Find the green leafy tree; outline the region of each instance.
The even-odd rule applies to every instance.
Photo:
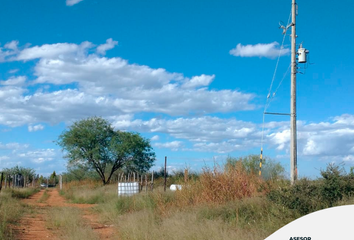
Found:
[[[66,157],[68,160],[68,167],[79,166],[84,166],[90,169],[94,169],[99,175],[104,185],[109,182],[114,172],[119,169],[130,168],[132,171],[143,172],[147,171],[152,165],[155,159],[155,155],[148,139],[143,138],[137,133],[119,131],[115,131],[108,121],[99,117],[92,117],[74,123],[65,131],[59,136],[58,143],[66,153]]]
[[[4,174],[4,175],[8,175],[12,176],[15,175],[19,175],[26,176],[29,181],[32,181],[35,175],[35,170],[31,168],[27,168],[19,166],[17,166],[10,168],[6,168],[3,170]]]
[[[41,175],[39,178],[39,183],[41,183],[39,184],[44,183],[45,180],[43,176]]]
[[[235,167],[238,162],[241,162],[246,171],[251,174],[257,174],[258,176],[259,170],[259,164],[260,160],[259,155],[253,155],[255,154],[251,155],[250,155],[243,157],[236,158],[232,157],[228,157],[226,160],[226,166],[225,164],[226,169],[230,168]],[[282,178],[284,175],[284,171],[285,171],[283,167],[280,163],[276,162],[273,160],[268,158],[264,158],[263,160],[262,169],[262,177],[265,179],[275,179]]]
[[[55,171],[54,170],[50,177],[50,182],[53,184],[57,184],[58,182],[58,178]]]

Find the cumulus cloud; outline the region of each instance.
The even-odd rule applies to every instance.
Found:
[[[156,135],[152,137],[151,140],[152,141],[158,141],[160,139],[158,135]]]
[[[227,153],[260,147],[261,143],[261,132],[262,126],[251,122],[247,122],[234,119],[226,119],[204,116],[205,117],[192,118],[162,119],[154,118],[147,120],[134,119],[121,121],[119,120],[113,121],[113,125],[117,128],[132,129],[142,132],[162,133],[177,139],[171,143],[181,142],[185,145],[190,142],[192,147],[183,147],[183,151],[195,151],[206,152]],[[346,114],[344,115],[335,117],[327,122],[309,123],[298,121],[298,155],[301,157],[306,157],[310,158],[315,157],[321,158],[326,157],[331,157],[336,160],[351,161],[354,154],[354,116]],[[288,153],[290,146],[290,129],[289,122],[270,122],[265,124],[264,143],[266,149],[276,149],[279,153],[283,152]],[[168,147],[169,145],[155,145],[161,147]],[[176,149],[171,145],[171,149]]]
[[[8,143],[4,144],[0,142],[0,150],[10,150],[25,149],[29,147],[29,145],[28,144],[12,143]]]
[[[66,5],[68,6],[72,6],[84,0],[66,0]]]
[[[298,152],[299,156],[312,157],[319,157],[321,158],[330,157],[347,161],[351,160],[350,156],[353,152],[354,144],[354,115],[345,114],[343,115],[334,117],[331,121],[315,123],[298,122]],[[272,129],[273,132],[268,134],[267,137],[270,145],[275,147],[279,150],[287,150],[290,146],[290,129],[282,127],[280,128]]]
[[[31,162],[36,163],[41,163],[53,161],[57,156],[58,155],[58,151],[54,149],[36,149],[38,150],[25,151],[27,152],[20,153],[19,152],[18,157],[24,159],[29,159]]]
[[[44,126],[40,124],[32,126],[28,126],[28,131],[31,132],[39,131],[44,129]]]
[[[18,44],[20,43],[16,40],[13,40],[13,41],[6,43],[3,48],[1,46],[0,49],[0,62],[9,61],[12,57],[13,56],[19,53]]]
[[[192,77],[189,81],[189,78],[182,86],[182,88],[190,88],[205,87],[209,85],[214,80],[215,76],[216,75],[211,75],[211,76],[203,74],[201,75]]]
[[[96,50],[97,52],[97,53],[105,55],[106,51],[112,49],[117,45],[118,45],[118,41],[113,41],[113,40],[111,37],[109,40],[108,38],[105,44],[103,44],[99,45]]]
[[[37,60],[34,69],[34,80],[27,81],[25,77],[13,77],[5,81],[0,82],[0,106],[3,110],[0,114],[0,124],[11,126],[18,126],[26,124],[31,126],[39,122],[55,124],[62,121],[68,122],[92,115],[97,115],[107,118],[114,118],[118,116],[133,116],[138,113],[161,113],[173,116],[183,116],[251,110],[256,108],[251,102],[256,95],[249,93],[244,93],[234,90],[209,90],[208,86],[216,76],[203,74],[189,78],[180,73],[172,73],[162,68],[154,68],[144,65],[133,64],[124,59],[117,57],[109,58],[102,56],[109,49],[113,48],[118,43],[109,38],[105,43],[97,46],[87,41],[80,44],[68,43],[45,44],[40,46],[24,47],[11,57],[11,61],[28,61]],[[51,85],[72,85],[61,90],[51,90]],[[37,92],[29,92],[26,85],[31,86],[36,85]],[[18,41],[7,45],[7,48],[17,49]]]
[[[79,45],[75,44],[67,43],[45,44],[41,46],[36,46],[28,48],[23,49],[18,55],[15,60],[29,60],[41,58],[45,59],[62,58],[69,56],[73,53],[76,53],[76,55],[83,54],[88,49],[94,46],[90,43],[88,42],[84,42]]]
[[[17,77],[12,77],[7,80],[3,81],[0,81],[0,85],[7,86],[23,86],[25,84],[27,77],[25,76],[19,76]]]
[[[275,42],[267,44],[266,44],[258,43],[260,44],[250,45],[242,45],[241,43],[237,44],[236,48],[232,49],[231,49],[229,53],[234,56],[243,57],[259,57],[274,58],[280,55],[282,56],[290,53],[290,49],[286,48],[281,49],[280,47],[279,49],[279,43]]]
[[[159,148],[168,148],[172,150],[173,151],[177,151],[182,148],[183,148],[184,145],[183,142],[179,141],[171,141],[173,142],[158,143],[154,143],[153,146]]]
[[[117,121],[113,122],[113,126],[120,129],[124,126],[124,129],[133,129],[140,132],[156,132],[169,135],[179,140],[169,142],[166,144],[159,143],[153,145],[160,148],[169,148],[175,150],[208,152],[227,153],[239,150],[250,149],[260,145],[260,134],[256,124],[248,122],[241,121],[234,119],[223,119],[215,117],[206,117],[192,118],[180,118],[168,120],[154,118],[146,121],[138,120],[133,120],[128,123],[127,121]],[[192,143],[192,147],[185,147],[184,141]]]

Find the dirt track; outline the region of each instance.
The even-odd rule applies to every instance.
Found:
[[[23,200],[24,203],[34,207],[34,213],[28,214],[23,217],[20,222],[18,226],[14,227],[15,239],[23,240],[48,239],[60,239],[57,232],[52,229],[49,229],[46,225],[46,221],[48,210],[52,207],[76,207],[82,209],[84,213],[83,219],[94,231],[98,233],[100,239],[112,239],[114,230],[111,226],[103,225],[97,221],[98,217],[90,212],[89,209],[96,205],[88,204],[75,204],[69,203],[60,195],[56,189],[48,189],[47,192],[49,194],[49,198],[45,202],[41,203],[39,201],[43,194],[45,190],[41,190],[41,191],[35,194],[28,199]]]

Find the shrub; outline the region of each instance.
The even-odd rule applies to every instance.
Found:
[[[334,206],[337,201],[341,200],[345,197],[351,197],[354,192],[354,177],[351,173],[347,175],[344,169],[341,165],[329,164],[325,170],[320,172],[323,179],[323,183],[321,187],[321,193],[323,201],[326,201],[330,207]]]
[[[269,199],[288,208],[297,210],[302,214],[307,214],[314,211],[338,205],[338,202],[345,198],[353,197],[354,189],[354,176],[351,174],[346,174],[342,167],[334,164],[329,164],[325,170],[321,171],[322,178],[316,180],[302,179],[298,180],[292,187],[288,184],[271,191],[267,195]]]
[[[182,202],[187,205],[189,204],[206,203],[223,203],[242,198],[263,195],[267,190],[266,183],[260,178],[256,174],[248,173],[240,161],[234,165],[230,165],[224,170],[223,170],[216,166],[212,169],[208,168],[204,168],[197,181],[191,182],[179,191],[176,194],[180,203]]]
[[[259,166],[260,160],[259,155],[248,155],[248,156],[236,158],[230,157],[227,158],[225,166],[226,169],[236,166],[238,162],[242,163],[243,166],[246,172],[250,174],[254,174],[258,175],[259,171]],[[263,179],[267,180],[283,178],[284,176],[284,170],[283,166],[279,163],[269,158],[265,157],[262,162],[262,175]]]
[[[284,186],[277,189],[274,189],[267,194],[268,198],[272,201],[279,204],[291,209],[297,210],[301,215],[304,215],[317,210],[327,207],[326,203],[322,201],[321,196],[321,191],[320,187],[321,185],[320,181],[315,181],[304,178],[299,180],[292,186],[288,184]]]

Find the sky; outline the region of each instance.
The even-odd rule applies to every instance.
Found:
[[[266,115],[263,122],[263,114],[269,93],[267,112],[290,113],[290,31],[283,35],[278,22],[287,25],[291,8],[291,0],[253,1],[209,0],[149,0],[54,0],[2,0],[0,11],[0,129],[0,169],[17,166],[30,167],[46,177],[55,170],[58,174],[66,171],[65,154],[55,142],[60,134],[76,121],[94,116],[104,117],[118,130],[137,132],[150,139],[157,157],[153,170],[161,168],[167,155],[169,171],[187,168],[196,172],[206,166],[222,165],[228,156],[235,157],[259,154],[262,144],[264,155],[282,164],[289,175],[290,169],[290,128],[288,116]],[[299,177],[317,178],[329,163],[343,164],[347,171],[354,166],[354,101],[352,96],[354,87],[354,21],[352,17],[353,1],[298,0],[297,42],[310,51],[307,64],[299,64],[297,79],[298,169]]]

